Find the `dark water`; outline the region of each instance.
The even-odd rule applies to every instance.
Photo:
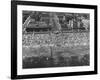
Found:
[[[49,57],[28,57],[24,59],[23,60],[23,67],[24,69],[29,68],[41,68],[54,67],[62,67],[67,66],[65,67],[70,66],[89,66],[89,55],[87,54],[85,55],[80,58],[77,56],[65,57],[67,58],[63,57],[59,57],[55,58]]]

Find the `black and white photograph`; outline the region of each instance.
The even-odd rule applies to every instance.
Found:
[[[60,76],[81,75],[92,74],[96,74],[97,72],[97,53],[96,49],[97,47],[96,38],[97,23],[96,25],[97,18],[96,13],[97,7],[92,5],[82,5],[54,3],[32,2],[18,1],[12,3],[12,15],[13,13],[12,20],[12,47],[12,74],[12,78],[16,78],[13,76],[17,75],[17,78],[26,78],[30,77],[34,78],[43,77],[52,77],[57,75]],[[73,7],[70,6],[73,5]]]
[[[64,13],[58,12],[52,12],[34,11],[23,11],[22,14],[23,21],[22,32],[22,51],[23,67],[24,69],[31,68],[36,68],[55,67],[62,67],[67,66],[65,67],[78,66],[89,66],[90,62],[90,58],[89,60],[90,54],[90,34],[89,36],[90,30],[90,14],[78,13],[70,13],[62,12]]]

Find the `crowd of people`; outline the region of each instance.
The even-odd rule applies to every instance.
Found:
[[[23,46],[33,46],[38,45],[41,46],[39,45],[44,46],[50,46],[51,45],[56,46],[60,45],[58,46],[66,46],[64,47],[69,46],[67,47],[76,46],[84,46],[89,45],[89,34],[87,33],[63,33],[59,35],[55,34],[33,34],[29,35],[31,34],[23,35],[23,39],[22,43],[23,41]]]
[[[25,19],[23,25],[23,33],[22,40],[23,40],[22,42],[23,46],[37,47],[42,46],[47,46],[66,47],[81,46],[85,46],[89,45],[89,29],[90,25],[88,24],[90,24],[89,19],[89,14],[73,13],[58,13],[54,12],[56,13],[50,12],[52,13],[48,12],[41,12],[35,11],[37,12],[30,12],[29,17]],[[46,30],[48,31],[46,34]],[[23,14],[24,16],[26,15],[24,14]],[[58,32],[58,33],[56,32],[57,30]],[[24,19],[24,17],[22,18]],[[82,31],[84,32],[81,32]],[[29,33],[30,32],[32,33]],[[41,33],[38,33],[39,32]]]

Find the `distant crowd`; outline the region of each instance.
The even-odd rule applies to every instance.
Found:
[[[29,35],[31,34],[23,35],[23,39],[22,43],[23,41],[23,46],[30,46],[28,47],[32,46],[30,47],[43,46],[52,46],[50,45],[55,46],[62,47],[66,46],[64,47],[80,46],[88,46],[89,44],[89,34],[87,33],[64,33],[60,35],[53,34],[49,35],[51,34],[34,34],[36,35],[33,34]]]

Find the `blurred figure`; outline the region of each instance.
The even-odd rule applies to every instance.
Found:
[[[83,17],[82,16],[82,20],[83,26],[87,32],[89,30],[90,24],[89,25],[90,21],[89,20]]]

